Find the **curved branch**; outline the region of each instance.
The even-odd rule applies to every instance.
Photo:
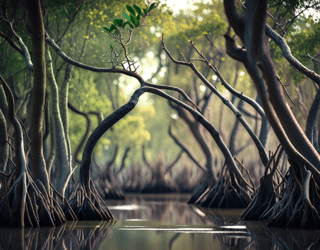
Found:
[[[22,55],[24,56],[23,51],[13,42],[15,41],[13,41],[1,31],[0,32],[0,36],[2,36],[10,45]]]
[[[29,70],[33,72],[33,65],[30,54],[27,47],[24,43],[22,39],[17,34],[14,30],[11,22],[8,22],[10,28],[12,33],[13,33],[21,48],[22,53],[25,58],[27,67],[29,68]],[[21,54],[20,50],[19,51]]]
[[[309,69],[305,66],[292,55],[290,48],[287,44],[285,38],[282,37],[276,32],[268,25],[265,26],[265,31],[268,36],[278,45],[281,50],[283,55],[287,60],[290,64],[300,71],[303,74],[313,81],[319,86],[320,86],[320,76],[313,71]]]
[[[146,165],[151,171],[152,174],[150,175],[153,176],[153,172],[154,172],[153,168],[149,162],[148,161],[145,154],[145,145],[142,145],[142,156],[143,160]]]
[[[85,117],[86,121],[86,130],[80,142],[77,146],[76,150],[75,150],[73,158],[74,158],[75,162],[79,163],[82,161],[78,158],[81,149],[87,140],[88,138],[91,127],[91,121],[89,115],[86,113],[82,112],[74,107],[71,103],[68,103],[68,108],[74,112]]]
[[[318,113],[320,105],[320,88],[319,88],[313,101],[308,114],[306,126],[306,135],[311,142],[314,143],[313,140],[313,129],[316,123],[318,115]]]
[[[122,158],[122,160],[120,168],[115,174],[114,176],[116,177],[122,172],[125,167],[125,161],[128,156],[128,154],[131,148],[129,145],[128,147],[126,147],[124,154]]]
[[[225,105],[234,113],[236,117],[241,123],[249,134],[255,144],[257,149],[258,149],[261,160],[264,165],[266,165],[269,159],[268,155],[260,140],[252,130],[242,115],[229,100],[224,97],[217,89],[217,88],[212,85],[199,71],[195,66],[194,64],[189,62],[183,61],[179,61],[173,58],[173,57],[165,46],[164,41],[162,36],[162,45],[167,54],[171,59],[174,63],[181,64],[190,67],[199,78],[214,94],[218,96]],[[220,77],[221,77],[221,81],[225,81],[224,80],[220,74],[216,74]]]
[[[184,151],[185,150],[181,150],[179,154],[177,156],[173,161],[173,162],[169,164],[169,165],[166,169],[165,171],[167,174],[180,159],[182,154]]]
[[[138,80],[142,85],[144,81],[141,76],[134,72],[129,71],[124,69],[116,68],[101,68],[88,65],[84,64],[73,59],[65,54],[61,49],[54,41],[54,40],[50,38],[48,34],[46,32],[46,41],[56,52],[63,60],[77,67],[85,69],[90,71],[104,73],[119,73],[133,77]]]
[[[129,101],[106,118],[100,123],[92,133],[88,139],[84,149],[81,163],[80,168],[80,181],[84,188],[86,193],[89,198],[91,197],[90,182],[91,179],[90,174],[91,162],[92,154],[96,144],[103,134],[116,123],[129,113],[136,105],[140,96],[146,91],[142,88],[139,88],[134,92]]]
[[[219,132],[215,129],[213,125],[200,113],[189,106],[173,97],[162,91],[154,88],[148,87],[143,87],[144,91],[147,92],[155,94],[175,103],[181,106],[192,114],[197,121],[202,124],[211,135],[220,149],[226,159],[227,165],[230,171],[234,173],[239,182],[243,181],[244,182],[250,186],[250,184],[245,180],[240,171],[236,165],[232,156],[229,150],[224,142],[220,136]]]
[[[198,112],[202,113],[200,109],[198,107],[186,93],[181,89],[177,87],[172,86],[160,85],[153,84],[146,82],[145,82],[144,86],[149,87],[153,87],[158,89],[162,89],[171,90],[175,91],[181,94],[186,100],[192,104],[194,108],[196,108]]]
[[[188,156],[205,174],[207,172],[206,168],[201,165],[195,158],[187,148],[180,142],[178,138],[173,135],[171,129],[171,125],[169,125],[168,129],[168,133],[170,136],[174,141]]]

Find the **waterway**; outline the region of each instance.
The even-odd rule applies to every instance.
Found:
[[[239,219],[244,210],[210,210],[187,204],[190,195],[172,194],[174,195],[126,195],[127,199],[123,201],[105,201],[117,221],[105,222],[70,222],[56,228],[30,228],[18,229],[0,228],[0,249],[18,249],[27,250],[31,249],[52,250],[80,249],[87,250],[102,250],[106,249],[119,250],[123,249],[138,250],[149,249],[153,250],[168,249],[180,250],[201,249],[225,250],[230,249],[257,249],[261,250],[280,249],[286,250],[303,249],[320,249],[320,231],[306,231],[266,228],[263,222],[244,222]]]

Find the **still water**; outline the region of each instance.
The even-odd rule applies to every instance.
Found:
[[[320,249],[319,239],[320,231],[308,231],[277,229],[266,228],[262,222],[243,222],[238,219],[244,210],[209,210],[186,204],[189,199],[189,195],[127,195],[126,201],[106,201],[108,206],[117,221],[109,222],[74,222],[55,228],[34,228],[16,229],[0,228],[0,249],[20,249],[24,250],[35,249],[52,250],[81,249],[85,250],[120,249],[127,249],[138,250],[149,249],[153,250],[164,249],[186,250],[191,249],[258,249],[262,250],[279,249],[289,250],[300,249]]]

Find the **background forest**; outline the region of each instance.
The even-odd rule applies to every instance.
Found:
[[[81,171],[80,164],[86,156],[84,149],[86,142],[95,129],[104,119],[127,103],[139,87],[138,77],[132,77],[136,72],[149,84],[178,87],[191,98],[192,102],[185,99],[183,93],[168,88],[168,93],[189,107],[196,107],[216,129],[239,166],[245,166],[251,177],[251,184],[256,188],[265,171],[266,162],[278,149],[279,141],[268,123],[258,110],[239,98],[232,90],[261,104],[254,86],[245,66],[228,55],[226,49],[228,39],[236,35],[230,29],[222,1],[193,1],[175,8],[164,1],[151,2],[137,1],[102,1],[98,0],[82,1],[42,1],[43,26],[46,32],[46,62],[47,86],[44,92],[43,127],[39,128],[42,132],[44,166],[51,184],[42,183],[48,193],[53,192],[62,203],[61,210],[69,210],[65,199],[75,198],[70,204],[78,217],[84,216],[77,205],[79,193],[84,192],[95,206],[99,206],[98,193],[103,199],[124,197],[123,191],[132,192],[204,192],[211,180],[217,181],[223,173],[226,159],[209,132],[191,115],[174,102],[150,93],[142,95],[136,107],[106,132],[97,143],[92,154],[90,174],[95,187],[91,186],[81,189],[77,183]],[[0,36],[0,74],[13,94],[15,115],[11,118],[19,120],[25,162],[34,165],[29,154],[34,143],[30,142],[33,127],[31,117],[34,95],[33,83],[35,76],[30,58],[37,53],[31,35],[33,28],[29,23],[24,2],[4,1],[1,11]],[[285,39],[296,59],[315,73],[319,73],[320,26],[318,22],[317,1],[286,1],[284,5],[276,1],[269,1],[270,22]],[[318,86],[289,63],[283,55],[283,51],[274,42],[270,42],[270,52],[286,91],[286,98],[296,119],[303,129],[307,127],[311,107],[314,100],[320,98]],[[18,178],[7,178],[21,161],[17,153],[21,145],[17,142],[19,125],[8,125],[11,115],[9,94],[4,85],[0,89],[0,155],[1,189]],[[64,57],[98,68],[130,68],[130,74],[118,72],[104,73],[90,71],[70,64]],[[137,16],[140,21],[129,35],[118,24],[118,19],[129,20],[127,26],[135,25],[129,15]],[[308,137],[319,152],[320,133],[314,124]],[[257,145],[244,127],[244,120],[262,144],[265,156],[257,149]],[[117,28],[132,39],[125,46],[117,40]],[[289,166],[283,153],[280,172],[285,175]],[[183,64],[191,61],[195,67],[190,69]],[[195,189],[202,181],[206,182],[207,186]],[[20,195],[9,193],[9,201]],[[35,190],[41,190],[42,185],[35,184]],[[211,83],[213,90],[205,84],[205,80]],[[316,111],[315,124],[320,121]],[[204,198],[196,195],[196,202]],[[195,71],[201,72],[203,80]],[[25,202],[31,204],[32,197]],[[21,206],[21,202],[17,202],[14,206]],[[68,216],[75,216],[70,210]],[[312,8],[311,12],[303,11]],[[3,200],[2,209],[6,206]],[[18,194],[21,187],[17,186]]]

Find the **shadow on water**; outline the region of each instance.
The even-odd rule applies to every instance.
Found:
[[[186,250],[191,249],[224,249],[249,250],[254,249],[265,250],[320,249],[320,231],[305,231],[267,228],[263,222],[239,221],[243,210],[212,210],[186,204],[190,197],[186,195],[170,194],[172,195],[128,195],[126,201],[106,201],[108,207],[118,222],[88,222],[69,223],[56,228],[0,228],[0,249],[16,249],[29,250],[34,249],[49,250],[89,249],[87,250],[118,249],[128,249],[133,250],[150,249],[154,250],[161,249]]]

